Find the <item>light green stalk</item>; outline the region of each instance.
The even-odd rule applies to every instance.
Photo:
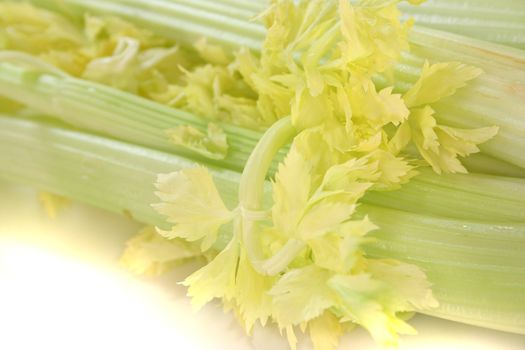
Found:
[[[487,221],[447,219],[431,215],[422,215],[362,204],[359,210],[362,215],[367,214],[381,229],[372,235],[378,240],[365,247],[370,256],[403,260],[425,268],[441,306],[430,314],[467,323],[518,333],[525,333],[525,295],[522,290],[525,283],[525,223],[491,221],[487,213]],[[54,123],[1,116],[0,121],[0,177],[59,194],[115,212],[128,212],[139,221],[165,227],[165,220],[150,207],[156,201],[153,184],[158,173],[171,172],[192,166],[192,161],[175,155],[72,130]],[[525,192],[525,183],[519,180],[484,176],[483,182],[471,181],[468,190],[462,193],[463,200],[447,204],[459,211],[469,202],[472,193],[485,191],[489,197],[506,189]],[[232,206],[237,202],[240,174],[224,169],[210,167],[212,174],[227,205]],[[494,195],[491,204],[498,207],[499,197]],[[467,184],[464,179],[458,177],[456,185]],[[439,204],[442,199],[435,197],[430,199]],[[516,212],[525,206],[520,202]]]
[[[99,84],[71,77],[53,73],[37,72],[30,68],[17,66],[11,63],[0,63],[0,95],[10,98],[24,104],[37,111],[51,115],[77,127],[134,143],[165,151],[172,152],[201,161],[207,162],[241,172],[249,156],[262,134],[258,132],[228,124],[220,124],[227,135],[229,147],[227,158],[219,161],[210,160],[184,148],[172,144],[168,139],[166,131],[180,125],[190,125],[205,133],[207,121],[202,118],[181,110],[156,103],[141,97]],[[525,176],[525,169],[489,156],[481,156],[466,160],[467,164],[471,164],[473,169],[495,174],[511,176]],[[525,139],[514,140],[511,147],[503,148],[506,144],[497,147],[511,154],[525,146]],[[274,174],[278,163],[286,152],[286,148],[279,152],[270,169],[270,174]],[[525,134],[525,126],[520,130]],[[520,132],[519,126],[516,132]]]
[[[206,133],[207,121],[182,110],[173,108],[103,85],[67,76],[60,76],[53,73],[38,73],[29,68],[24,68],[8,63],[0,63],[0,95],[14,99],[37,111],[60,118],[67,123],[84,129],[164,151],[177,153],[201,161],[208,161],[208,159],[170,142],[166,131],[180,125],[190,125]],[[229,147],[228,156],[220,161],[209,162],[238,171],[242,170],[251,151],[262,134],[258,132],[228,124],[220,124],[227,134]]]

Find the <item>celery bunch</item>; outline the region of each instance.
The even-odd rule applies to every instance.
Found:
[[[435,175],[493,168],[490,173],[523,176],[523,111],[518,105],[522,83],[520,51],[420,28],[409,35],[411,22],[401,20],[396,1],[276,1],[259,16],[267,29],[247,21],[260,8],[259,4],[230,1],[33,1],[72,16],[73,20],[24,4],[0,3],[0,38],[6,51],[0,53],[0,94],[10,99],[9,116],[1,117],[4,177],[22,179],[36,186],[116,211],[125,210],[141,221],[157,226],[157,235],[148,230],[131,242],[124,261],[138,271],[163,271],[175,261],[202,253],[210,262],[183,281],[197,307],[217,297],[236,313],[248,333],[256,322],[273,321],[286,332],[291,347],[296,347],[295,328],[308,329],[316,349],[335,348],[340,333],[356,324],[365,327],[380,344],[396,346],[398,335],[415,332],[399,314],[412,310],[514,332],[524,331],[522,287],[523,283],[523,180],[483,175]],[[30,111],[21,110],[22,105],[58,118],[85,131],[73,131]],[[166,248],[162,257],[142,251],[151,242]],[[480,151],[480,143],[485,155],[464,166],[462,158]],[[121,139],[124,143],[91,135],[87,131]],[[118,15],[150,29],[144,29],[109,15]],[[469,282],[478,287],[475,296],[467,295]],[[440,62],[445,55],[462,62]],[[37,161],[28,162],[24,154],[36,155]]]

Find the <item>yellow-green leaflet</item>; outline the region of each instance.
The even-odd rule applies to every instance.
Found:
[[[225,133],[219,126],[213,123],[208,123],[207,134],[206,134],[191,126],[180,126],[174,129],[168,131],[169,138],[174,143],[192,150],[209,158],[214,159],[222,159],[226,157],[228,149],[228,145]]]
[[[409,91],[404,94],[403,98],[406,104],[410,109],[410,115],[407,122],[398,129],[393,141],[396,153],[405,147],[411,140],[415,145],[419,153],[432,167],[436,173],[466,173],[466,170],[459,160],[458,156],[466,157],[470,154],[479,152],[477,145],[491,139],[497,132],[498,128],[494,126],[475,129],[460,129],[442,125],[438,125],[434,116],[434,110],[428,105],[453,94],[457,89],[465,86],[468,81],[473,79],[482,73],[479,69],[456,62],[440,63],[431,65],[425,61],[420,78]]]
[[[179,237],[191,241],[197,241],[202,239],[202,250],[208,250],[216,240],[220,226],[230,221],[233,215],[225,206],[219,194],[207,169],[202,167],[186,169],[179,172],[165,175],[159,175],[157,183],[157,194],[163,202],[154,206],[160,213],[169,217],[168,221],[175,224],[170,231],[161,231],[162,235],[168,238]]]
[[[481,73],[478,69],[457,63],[425,64],[420,80],[403,96],[389,87],[378,91],[370,79],[375,73],[388,71],[407,47],[407,33],[411,23],[401,23],[395,1],[306,1],[278,0],[260,16],[269,29],[260,58],[241,48],[231,66],[209,65],[195,70],[185,98],[212,115],[217,102],[215,90],[222,90],[233,74],[242,75],[242,84],[253,89],[252,122],[260,126],[271,125],[251,155],[241,179],[238,207],[233,212],[226,209],[208,173],[201,167],[159,177],[157,185],[162,203],[155,206],[175,225],[164,236],[201,242],[205,250],[216,240],[218,229],[228,223],[233,227],[228,245],[210,263],[185,280],[196,306],[200,306],[214,298],[220,298],[235,311],[248,331],[258,319],[263,325],[269,319],[286,332],[291,348],[296,346],[295,327],[307,327],[316,350],[335,349],[340,332],[350,323],[364,326],[381,345],[396,346],[399,334],[413,334],[414,330],[400,317],[401,313],[436,307],[430,283],[419,267],[399,261],[371,259],[364,254],[362,245],[369,241],[368,234],[378,228],[368,217],[355,217],[355,208],[367,191],[393,190],[417,175],[416,168],[424,161],[437,172],[463,172],[464,168],[458,158],[478,151],[477,145],[493,136],[496,130],[493,126],[469,131],[436,124],[430,104],[450,95]],[[268,167],[277,150],[291,140],[293,144],[272,181],[272,207],[263,207],[262,189]]]
[[[181,239],[175,239],[169,240],[159,235],[154,227],[146,227],[126,243],[126,247],[120,259],[120,263],[130,271],[136,274],[143,275],[159,275],[169,270],[178,264],[185,262],[189,259],[201,256],[203,252],[195,245]]]
[[[344,328],[336,317],[331,312],[324,312],[324,314],[310,321],[308,325],[309,334],[315,349],[336,349],[339,343],[339,337],[343,334]]]

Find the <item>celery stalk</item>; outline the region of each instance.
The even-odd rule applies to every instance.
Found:
[[[525,7],[523,2],[510,0],[493,2],[474,0],[429,0],[420,6],[410,6],[402,2],[399,7],[407,17],[412,16],[419,25],[455,33],[497,43],[525,49]]]
[[[168,139],[166,131],[179,125],[190,125],[205,132],[207,121],[184,111],[168,107],[128,93],[102,85],[70,77],[61,77],[50,74],[44,74],[35,79],[27,79],[28,75],[34,74],[30,70],[5,63],[0,65],[0,94],[18,101],[40,112],[59,117],[66,122],[82,128],[165,151],[174,152],[203,161],[207,159],[181,147],[172,144]],[[231,125],[221,125],[229,137],[229,149],[227,158],[214,163],[237,170],[242,169],[251,151],[260,137],[260,133]]]
[[[68,123],[85,129],[168,152],[173,152],[202,161],[214,162],[169,142],[165,131],[179,125],[190,125],[205,132],[206,123],[204,119],[178,109],[168,107],[128,93],[95,83],[75,78],[34,72],[30,69],[16,66],[9,63],[0,63],[0,94],[13,99],[41,112],[58,117]],[[226,124],[221,124],[228,137],[230,147],[227,157],[219,162],[213,163],[238,171],[242,170],[250,153],[261,136],[259,132]],[[473,160],[467,159],[467,164],[473,164],[472,169],[491,173],[499,171],[499,175],[523,176],[525,170],[509,163],[485,155]],[[524,140],[514,138],[509,141],[502,134],[497,142],[492,140],[492,147],[497,148],[498,153],[512,155],[522,149]],[[284,156],[285,150],[281,150],[269,173],[275,173],[278,160]],[[525,126],[515,125],[511,128],[519,133]]]
[[[434,285],[435,294],[442,306],[428,314],[459,321],[512,332],[525,333],[525,300],[523,292],[525,281],[525,257],[522,253],[525,248],[525,224],[442,218],[431,215],[422,215],[367,205],[362,205],[360,211],[369,215],[381,227],[373,236],[377,240],[367,245],[366,250],[371,256],[404,260],[423,267]],[[115,212],[129,212],[139,221],[165,227],[165,221],[149,205],[157,201],[152,192],[156,174],[189,167],[193,162],[182,157],[68,129],[54,123],[1,116],[0,121],[0,159],[1,177],[67,196]],[[223,169],[210,167],[226,204],[235,203],[240,174]],[[504,188],[525,191],[525,185],[516,179],[484,177],[484,183],[470,181],[469,191],[465,191],[462,198],[467,202],[471,192],[490,191],[493,182],[495,192]],[[465,183],[466,179],[456,178],[450,186]],[[491,203],[496,207],[501,199],[496,197]]]

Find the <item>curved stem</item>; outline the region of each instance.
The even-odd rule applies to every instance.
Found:
[[[249,259],[256,270],[260,273],[266,275],[273,275],[278,273],[283,270],[303,247],[303,243],[295,240],[290,240],[279,252],[269,259],[265,259],[263,252],[258,247],[257,240],[253,239],[255,225],[258,223],[257,215],[253,215],[253,213],[261,210],[263,199],[265,178],[273,159],[279,150],[295,136],[296,131],[291,122],[291,117],[286,117],[277,122],[267,130],[258,143],[249,158],[242,174],[240,182],[239,195],[239,205],[241,209],[241,224],[238,229],[242,232],[242,239]]]
[[[276,122],[266,131],[257,144],[248,159],[245,166],[241,177],[239,193],[239,202],[242,208],[250,210],[259,210],[262,203],[264,187],[264,181],[273,159],[279,150],[295,136],[296,131],[291,122],[291,117],[286,117]]]

